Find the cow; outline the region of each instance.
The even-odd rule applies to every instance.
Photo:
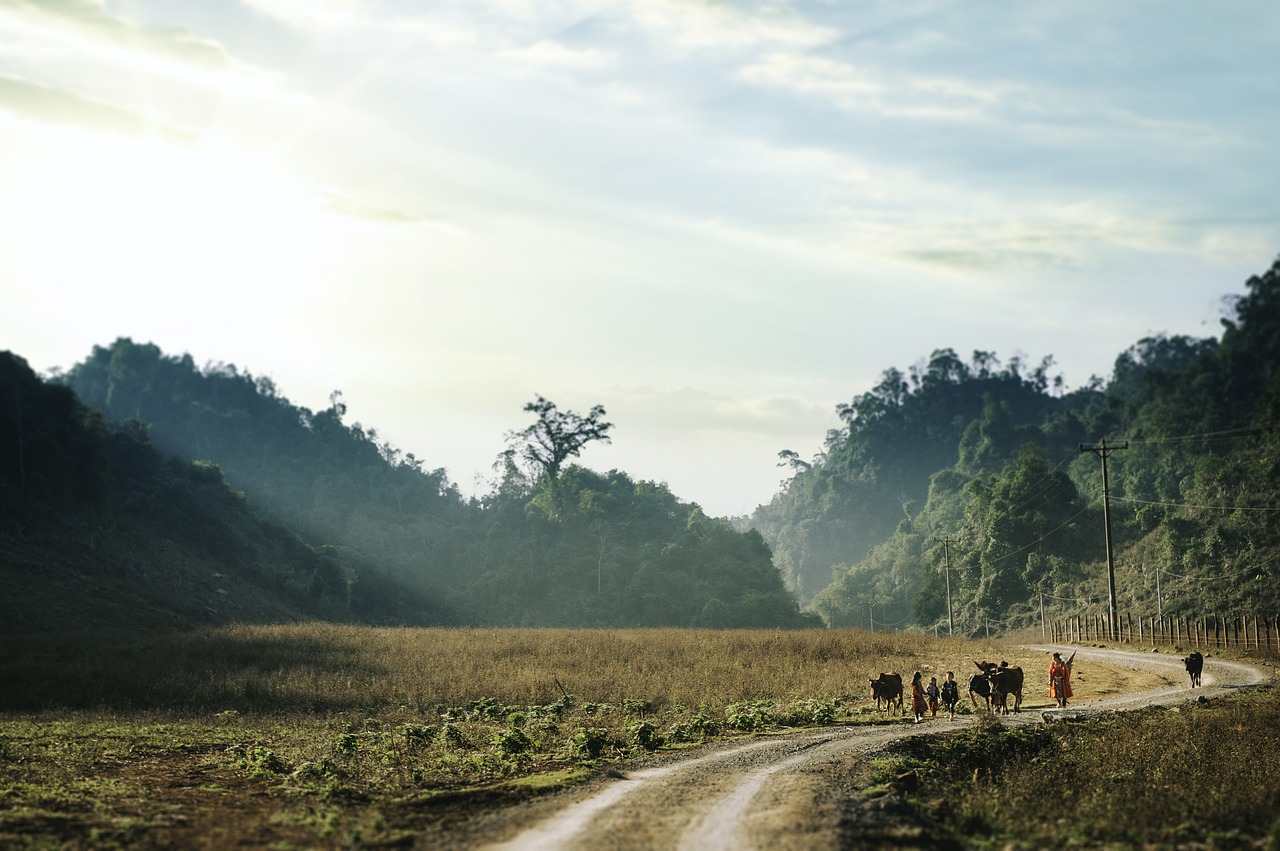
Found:
[[[1183,660],[1191,682],[1191,689],[1201,685],[1201,678],[1204,660],[1202,654],[1197,651],[1193,651],[1190,655]]]
[[[1010,667],[1007,662],[1002,661],[999,665],[985,661],[980,663],[975,662],[978,668],[986,673],[991,689],[991,701],[997,713],[1009,714],[1007,699],[1012,696],[1014,700],[1013,712],[1020,712],[1024,675],[1020,667]]]
[[[984,698],[984,704],[987,712],[991,712],[991,685],[986,673],[980,673],[971,676],[969,680],[969,694],[974,708],[977,709],[976,696],[980,696]]]
[[[877,678],[869,680],[873,697],[876,702],[876,707],[879,711],[883,700],[887,710],[892,714],[895,708],[899,713],[903,713],[903,687],[901,674],[894,672],[881,672]]]

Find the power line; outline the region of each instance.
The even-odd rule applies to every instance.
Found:
[[[1265,565],[1260,566],[1256,565],[1241,570],[1234,573],[1223,576],[1195,576],[1188,574],[1180,574],[1161,568],[1161,572],[1165,575],[1200,583],[1214,582],[1219,581],[1234,580],[1246,574],[1256,572],[1262,567],[1269,565],[1270,562]]]
[[[1047,532],[1036,540],[1032,541],[1018,549],[997,557],[988,560],[988,564],[994,564],[1012,557],[1029,549],[1046,540],[1055,533],[1064,528],[1077,518],[1089,511],[1088,506],[1078,512],[1074,515],[1066,520],[1054,529]]]
[[[1131,438],[1126,442],[1136,444],[1182,443],[1200,440],[1207,440],[1234,439],[1268,431],[1280,427],[1280,421],[1274,421],[1251,426],[1245,426],[1198,434],[1169,436],[1152,438]]]
[[[1159,506],[1195,508],[1205,510],[1242,511],[1277,512],[1280,508],[1274,507],[1215,506],[1181,502],[1168,502],[1144,500],[1131,497],[1113,496],[1112,499],[1134,503]]]

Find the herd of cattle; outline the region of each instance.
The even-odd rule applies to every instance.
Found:
[[[1020,713],[1024,680],[1022,667],[1009,666],[1007,662],[996,663],[984,661],[974,663],[980,671],[970,677],[968,687],[969,696],[975,709],[979,706],[978,699],[981,698],[987,711],[1007,714],[1010,710],[1010,701],[1012,697],[1012,711]],[[903,678],[898,672],[881,672],[877,678],[869,680],[877,710],[887,709],[890,714],[903,713]],[[1183,660],[1193,688],[1200,685],[1204,660],[1201,653],[1193,652]]]

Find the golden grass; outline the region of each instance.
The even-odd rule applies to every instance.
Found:
[[[544,704],[562,698],[562,689],[581,701],[647,700],[658,710],[672,706],[721,707],[732,702],[803,697],[862,699],[869,695],[867,680],[882,671],[899,670],[906,680],[917,669],[941,679],[948,669],[964,684],[978,658],[1006,658],[1010,652],[994,642],[942,639],[918,633],[874,633],[861,630],[765,631],[373,628],[315,623],[283,626],[241,625],[159,636],[26,636],[9,640],[13,653],[0,663],[0,676],[17,687],[0,697],[0,708],[172,708],[280,712],[406,707],[423,711],[488,697],[508,704]],[[1040,665],[1039,656],[1029,656],[1027,666]]]
[[[0,844],[56,845],[78,832],[130,845],[151,834],[181,843],[164,825],[173,805],[159,776],[174,776],[179,797],[193,772],[214,792],[263,808],[262,825],[291,825],[294,834],[273,833],[283,843],[354,845],[373,835],[392,843],[407,829],[402,802],[434,800],[441,792],[474,789],[530,794],[530,789],[569,784],[602,761],[626,760],[658,747],[682,748],[718,737],[802,725],[875,721],[867,680],[885,670],[939,677],[952,669],[963,685],[978,659],[1007,660],[1028,670],[1025,709],[1049,704],[1042,688],[1048,657],[993,642],[943,639],[919,633],[873,633],[860,630],[763,631],[371,628],[317,623],[285,626],[235,626],[166,635],[11,635],[0,663],[0,783]],[[1132,674],[1089,664],[1078,666],[1077,699],[1083,700],[1135,682]],[[137,808],[154,813],[154,821],[119,830]]]

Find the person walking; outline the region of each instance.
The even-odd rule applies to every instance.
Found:
[[[922,682],[922,672],[916,671],[913,676],[910,688],[914,719],[914,723],[919,723],[923,720],[925,712],[927,711],[927,704],[924,690]]]
[[[1067,699],[1073,695],[1070,679],[1072,662],[1074,658],[1074,652],[1067,660],[1063,660],[1060,653],[1054,651],[1049,673],[1050,683],[1049,695],[1055,699],[1058,707],[1066,707]]]
[[[955,679],[953,672],[947,671],[941,690],[941,701],[948,714],[948,720],[954,721],[955,708],[959,698],[958,684]]]
[[[935,718],[939,707],[939,701],[940,691],[937,682],[936,676],[931,676],[929,684],[926,688],[926,693],[928,706],[931,716]]]

